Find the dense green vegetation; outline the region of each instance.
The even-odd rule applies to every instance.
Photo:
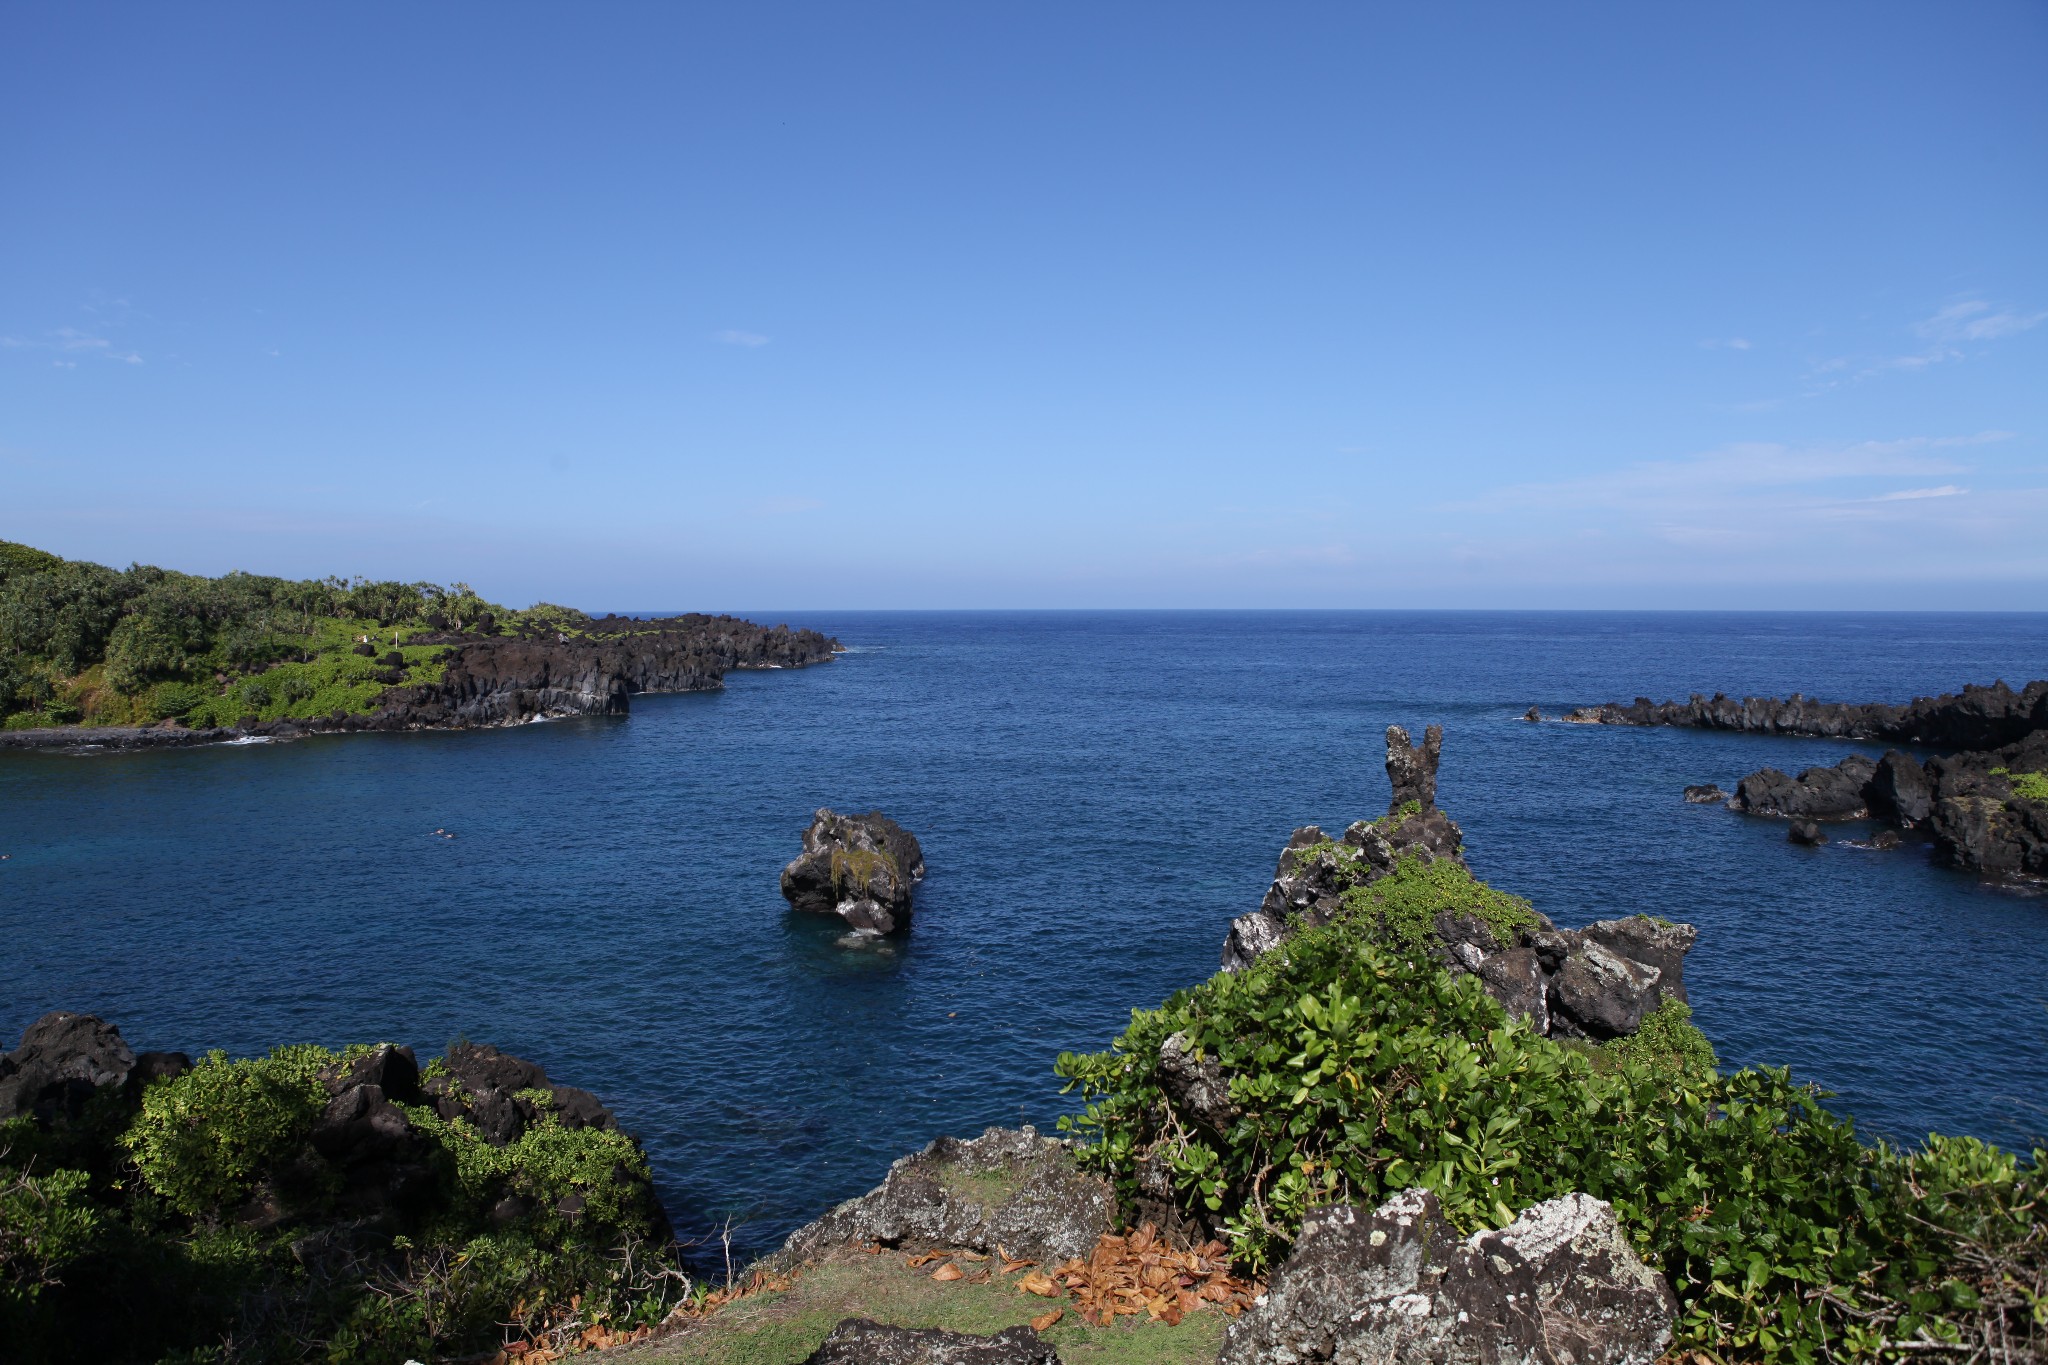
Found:
[[[122,572],[0,540],[0,724],[14,729],[66,724],[129,725],[176,719],[192,727],[365,712],[387,686],[438,681],[442,648],[406,643],[413,634],[437,629],[481,633],[570,629],[588,619],[570,609],[543,604],[515,613],[486,601],[465,585],[334,579],[296,581],[237,572],[210,579],[136,564]]]
[[[1780,1068],[1723,1072],[1681,1005],[1669,1002],[1632,1038],[1604,1046],[1560,1044],[1510,1019],[1471,976],[1454,976],[1404,941],[1400,926],[1456,890],[1462,871],[1442,863],[1433,877],[1384,878],[1379,901],[1296,937],[1243,973],[1219,975],[1134,1018],[1107,1053],[1061,1056],[1056,1069],[1088,1103],[1064,1125],[1090,1141],[1083,1158],[1136,1195],[1141,1163],[1164,1164],[1184,1204],[1224,1230],[1245,1263],[1269,1267],[1282,1257],[1310,1207],[1346,1200],[1372,1205],[1404,1187],[1428,1187],[1464,1230],[1503,1226],[1531,1204],[1577,1189],[1611,1201],[1638,1249],[1668,1276],[1681,1301],[1679,1343],[1738,1361],[1903,1360],[2008,1352],[1993,1359],[2028,1359],[2048,1345],[2048,1152],[2024,1160],[1971,1139],[1933,1137],[1917,1152],[1860,1144],[1851,1126]],[[1222,1066],[1237,1113],[1219,1132],[1177,1112],[1160,1082],[1160,1045],[1173,1034]],[[1462,895],[1476,904],[1496,894],[1474,882]]]
[[[667,1248],[639,1147],[618,1131],[565,1127],[551,1113],[503,1148],[487,1145],[467,1119],[446,1120],[426,1106],[401,1106],[426,1147],[430,1193],[414,1207],[366,1216],[346,1205],[345,1178],[309,1141],[329,1094],[319,1078],[346,1058],[317,1047],[284,1047],[264,1058],[234,1061],[216,1052],[183,1077],[157,1081],[136,1098],[105,1089],[76,1117],[46,1125],[24,1118],[0,1124],[0,1346],[9,1359],[61,1361],[406,1361],[481,1351],[568,1319],[619,1328],[658,1321],[689,1288]]]

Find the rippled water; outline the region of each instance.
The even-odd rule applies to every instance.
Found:
[[[972,613],[797,616],[855,648],[828,667],[733,676],[724,694],[637,698],[632,716],[460,735],[365,736],[133,756],[0,756],[0,1038],[55,1007],[103,1012],[139,1047],[255,1053],[281,1041],[492,1041],[600,1094],[648,1144],[676,1221],[698,1232],[734,1216],[741,1251],[760,1250],[937,1133],[1055,1117],[1063,1108],[1048,1066],[1057,1051],[1101,1046],[1138,1007],[1213,971],[1227,919],[1256,906],[1290,829],[1315,820],[1331,830],[1384,809],[1383,726],[1447,726],[1440,800],[1464,825],[1476,871],[1568,924],[1642,910],[1702,927],[1687,973],[1698,1020],[1729,1062],[1781,1061],[1836,1090],[1866,1132],[1909,1137],[1937,1128],[2017,1143],[2048,1130],[2048,900],[1995,889],[1929,864],[1922,853],[1788,846],[1781,825],[1681,803],[1683,784],[1835,760],[1857,745],[1520,722],[1523,709],[1704,690],[1895,700],[1988,679],[2048,676],[2048,616],[1365,613]],[[882,807],[922,837],[930,869],[911,936],[882,950],[845,951],[828,924],[787,912],[776,879],[812,809]]]

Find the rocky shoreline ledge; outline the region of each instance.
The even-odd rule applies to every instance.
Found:
[[[1888,828],[1871,846],[1900,847],[1907,837],[1925,840],[1940,861],[1994,878],[2048,878],[2048,680],[2037,680],[2016,691],[2002,681],[1898,705],[1746,697],[1738,702],[1721,695],[1656,703],[1644,698],[1571,711],[1564,719],[1571,723],[1702,728],[1750,733],[1883,740],[1943,751],[1923,760],[1894,747],[1875,758],[1855,754],[1832,766],[1807,768],[1794,775],[1766,767],[1741,778],[1731,797],[1711,783],[1686,788],[1685,800],[1703,804],[1724,800],[1731,811],[1791,821],[1794,842],[1823,844],[1820,823],[1870,820]]]
[[[174,721],[145,727],[52,727],[0,732],[0,750],[91,749],[133,751],[256,740],[290,740],[317,734],[494,728],[574,716],[629,714],[632,695],[720,690],[729,671],[802,668],[831,661],[842,646],[817,631],[764,626],[727,616],[688,615],[674,618],[594,618],[575,635],[503,637],[435,630],[407,636],[407,647],[441,646],[441,676],[432,683],[391,686],[376,695],[368,711],[188,729]]]

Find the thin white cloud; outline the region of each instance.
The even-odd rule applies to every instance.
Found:
[[[1934,487],[1900,490],[1879,495],[1869,500],[1875,502],[1889,502],[1951,497],[1966,495],[1971,490],[1951,484]]]
[[[1980,299],[1971,299],[1947,305],[1916,326],[1916,331],[1932,340],[1945,343],[1990,341],[2005,338],[2030,329],[2048,320],[2048,311],[2023,314],[2009,307],[1994,310],[1992,304]]]
[[[106,337],[65,326],[48,333],[43,338],[0,337],[0,347],[11,349],[55,350],[62,355],[93,355],[104,359],[130,364],[143,364],[143,359],[137,352],[118,348]]]
[[[1889,441],[1798,447],[1766,442],[1738,443],[1674,460],[1646,461],[1580,479],[1506,486],[1454,506],[1475,510],[1504,510],[1517,507],[1588,508],[1646,511],[1743,498],[1756,490],[1797,488],[1846,480],[1929,476],[1964,472],[1947,452],[2009,440],[2011,432],[1989,431],[1966,436],[1918,437]]]
[[[770,343],[771,337],[762,334],[741,330],[727,329],[712,333],[712,339],[723,344],[752,348],[764,346]]]
[[[1707,339],[1700,342],[1700,346],[1705,349],[1727,349],[1741,351],[1746,351],[1752,349],[1753,343],[1747,339],[1738,337],[1722,339]]]

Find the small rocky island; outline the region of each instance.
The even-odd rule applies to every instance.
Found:
[[[803,835],[803,852],[781,871],[781,892],[795,910],[839,916],[857,935],[878,936],[909,928],[913,889],[926,873],[918,839],[878,810],[862,815],[842,815],[821,807]]]
[[[1899,847],[1905,834],[1926,839],[1943,862],[1992,877],[2048,877],[2048,680],[2037,680],[2016,691],[2002,681],[1902,704],[1818,702],[1796,694],[1789,699],[1692,696],[1688,701],[1614,703],[1572,711],[1564,719],[1583,724],[1690,727],[1751,733],[1885,741],[1938,751],[1924,760],[1894,746],[1875,759],[1855,753],[1835,765],[1805,769],[1793,775],[1766,766],[1742,778],[1725,804],[1733,811],[1792,821],[1793,842],[1822,843],[1820,823],[1871,820],[1888,827],[1870,842],[1875,847]],[[1719,786],[1686,787],[1685,799],[1705,804],[1723,798]]]

